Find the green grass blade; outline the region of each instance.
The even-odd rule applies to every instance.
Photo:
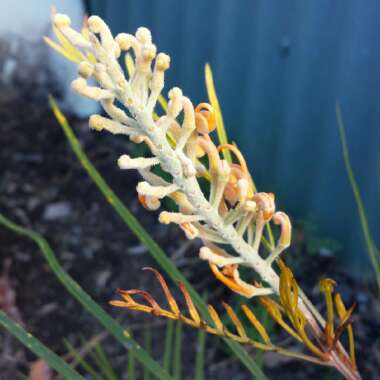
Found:
[[[152,335],[151,326],[150,324],[146,324],[144,327],[144,347],[146,351],[150,354],[151,354],[152,350]],[[147,369],[149,368],[144,367],[143,372],[143,380],[150,380],[150,371]]]
[[[65,271],[60,265],[53,251],[48,243],[42,236],[35,232],[26,228],[20,226],[12,222],[0,213],[0,224],[19,234],[30,238],[38,245],[53,272],[66,289],[90,314],[94,316],[113,337],[128,349],[134,351],[136,357],[144,366],[148,366],[155,375],[160,379],[166,380],[172,378],[146,351],[133,340],[118,322],[117,322],[100,307]]]
[[[164,351],[163,362],[163,366],[165,370],[170,371],[170,363],[172,356],[172,351],[174,327],[174,321],[170,319],[167,322],[167,326],[165,336]]]
[[[378,250],[374,243],[370,233],[369,227],[364,205],[358,184],[352,168],[343,120],[341,110],[339,104],[336,104],[336,114],[340,137],[342,148],[345,167],[347,172],[354,196],[358,211],[360,222],[367,248],[367,251],[372,265],[375,272],[378,289],[380,295],[380,258],[378,255]]]
[[[98,373],[85,358],[83,358],[80,354],[75,348],[68,340],[64,339],[64,343],[66,348],[73,358],[75,358],[78,363],[88,374],[92,376],[94,380],[103,380],[101,376]]]
[[[97,359],[96,363],[98,367],[101,371],[106,379],[109,380],[118,380],[118,377],[111,365],[111,364],[105,352],[100,343],[97,343],[94,348],[94,352],[95,356]]]
[[[112,190],[105,181],[101,175],[92,164],[81,147],[79,142],[63,114],[60,111],[54,99],[50,97],[49,101],[53,111],[58,121],[64,132],[73,151],[83,167],[87,172],[98,188],[119,216],[146,247],[151,255],[173,281],[180,281],[185,285],[191,296],[194,302],[206,320],[210,321],[207,311],[206,303],[202,299],[200,295],[195,291],[186,279],[164,252],[150,236],[134,216]],[[255,376],[257,380],[263,380],[267,379],[265,375],[250,356],[243,346],[225,337],[224,340],[229,347],[250,372]]]
[[[205,352],[206,334],[204,330],[199,330],[198,332],[197,345],[195,363],[195,380],[204,380],[204,374]]]
[[[207,63],[205,66],[205,82],[209,100],[212,107],[213,107],[215,116],[217,134],[220,144],[227,144],[228,140],[226,130],[224,124],[223,118],[219,102],[216,92],[212,73],[211,66]],[[231,154],[229,150],[223,150],[222,154],[226,160],[230,163],[232,162]]]
[[[127,364],[127,379],[130,380],[136,380],[136,363],[133,351],[128,351]],[[167,369],[163,368],[167,371],[168,373]]]
[[[183,337],[182,330],[183,326],[182,322],[178,321],[177,323],[176,321],[175,332],[174,350],[173,359],[173,375],[176,380],[180,380],[181,378],[182,366],[182,339],[183,341],[182,335]]]
[[[41,342],[26,331],[18,324],[11,319],[2,311],[0,311],[0,324],[19,340],[23,344],[31,351],[40,358],[44,360],[50,367],[54,369],[66,379],[71,380],[85,380],[78,372],[73,369],[62,359],[48,348]]]

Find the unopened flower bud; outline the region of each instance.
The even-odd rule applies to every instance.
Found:
[[[216,127],[216,122],[213,108],[210,104],[206,103],[200,103],[195,109],[196,126],[197,132],[203,134],[207,134],[213,131]]]
[[[53,16],[53,22],[56,27],[59,28],[69,27],[71,23],[71,21],[69,17],[67,15],[58,13]]]
[[[119,46],[121,50],[123,50],[125,51],[131,48],[135,39],[135,37],[130,34],[125,33],[121,33],[116,36],[115,40]]]
[[[90,77],[93,73],[94,72],[94,68],[93,65],[88,62],[84,61],[78,65],[78,72],[80,76],[86,79]]]
[[[183,95],[182,94],[182,90],[177,87],[174,87],[169,91],[168,96],[169,97],[168,110],[167,112],[170,117],[176,118],[179,114],[181,111],[183,106],[182,103],[182,99]]]
[[[151,196],[147,196],[139,194],[138,197],[139,202],[143,205],[143,207],[149,210],[153,211],[158,210],[161,204],[158,198]]]
[[[157,56],[155,63],[156,69],[156,70],[160,71],[164,71],[168,69],[170,65],[170,57],[167,55],[163,53],[159,53]]]
[[[152,42],[152,38],[150,30],[145,27],[139,27],[136,32],[135,34],[138,41],[143,44],[148,44]]]
[[[91,115],[89,119],[89,127],[97,131],[100,131],[104,129],[104,124],[103,117],[99,115],[95,114],[93,115]]]
[[[96,33],[100,33],[103,28],[104,24],[104,22],[100,17],[95,15],[96,16],[90,16],[88,19],[88,26],[91,32]]]

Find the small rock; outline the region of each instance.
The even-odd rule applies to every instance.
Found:
[[[330,258],[334,257],[335,255],[334,251],[328,248],[326,248],[322,247],[321,249],[320,247],[319,254],[321,257]]]
[[[97,289],[101,290],[102,288],[103,290],[107,282],[111,275],[111,271],[108,269],[106,269],[97,274],[96,279],[96,281]]]
[[[98,251],[102,248],[103,245],[101,240],[95,238],[85,239],[84,245],[82,251],[82,256],[88,260],[93,260],[96,253]]]
[[[60,257],[64,262],[70,262],[75,260],[77,256],[73,252],[67,251],[63,251]]]
[[[28,211],[32,211],[36,210],[36,209],[40,204],[40,198],[38,197],[30,197],[27,201],[26,208],[27,206]]]
[[[140,244],[140,245],[133,246],[128,249],[128,254],[131,255],[139,255],[144,254],[148,252],[148,250],[145,245]]]
[[[17,261],[24,262],[29,262],[31,259],[31,255],[29,253],[21,252],[16,252],[15,255],[15,259],[16,257]]]
[[[36,311],[35,315],[39,317],[39,318],[43,316],[51,314],[53,312],[59,308],[59,307],[58,303],[54,302],[53,302],[46,304],[41,307]]]
[[[52,203],[46,206],[43,213],[43,219],[49,221],[50,221],[67,218],[71,213],[71,204],[68,202],[55,202],[57,203]]]

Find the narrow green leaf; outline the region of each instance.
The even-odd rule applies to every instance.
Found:
[[[170,371],[170,362],[172,358],[172,351],[174,327],[174,321],[170,319],[167,322],[167,326],[165,336],[164,351],[163,362],[163,366],[165,370]]]
[[[118,380],[118,376],[117,375],[112,367],[108,357],[100,343],[98,342],[95,346],[93,351],[97,360],[96,364],[103,374],[106,379],[109,380]]]
[[[76,359],[80,366],[92,376],[94,380],[103,380],[101,376],[98,373],[85,358],[83,358],[80,354],[70,342],[66,339],[64,339],[64,343],[66,348],[71,355]]]
[[[152,350],[152,335],[151,326],[150,324],[146,324],[144,327],[144,347],[146,351],[150,354],[151,354]],[[143,380],[150,380],[150,372],[148,368],[144,366],[143,371]]]
[[[342,147],[344,163],[347,172],[354,196],[357,207],[361,225],[367,248],[367,251],[372,265],[375,272],[378,289],[380,295],[380,258],[378,255],[378,250],[373,241],[371,235],[364,205],[358,184],[352,168],[349,152],[343,120],[341,110],[338,102],[336,105],[336,115]]]
[[[151,255],[173,281],[180,281],[185,285],[191,296],[195,304],[202,314],[205,320],[211,322],[207,312],[207,308],[206,304],[198,293],[193,288],[187,280],[143,227],[115,193],[112,190],[101,175],[91,163],[82,149],[78,140],[74,134],[69,124],[52,97],[48,98],[54,113],[67,138],[70,145],[77,158],[108,202],[124,222],[146,247]],[[224,340],[229,347],[250,372],[255,376],[257,380],[263,380],[267,379],[265,375],[256,364],[243,346],[225,337]]]
[[[198,332],[197,345],[195,363],[195,380],[204,380],[204,374],[205,352],[206,334],[204,330],[199,330]]]
[[[214,83],[212,72],[210,65],[207,63],[205,66],[205,79],[206,87],[210,103],[214,110],[216,123],[216,128],[218,137],[220,144],[227,144],[228,140],[226,131],[220,106],[217,96]],[[229,150],[223,150],[223,155],[226,160],[230,163],[232,163],[232,159],[231,154]]]
[[[182,364],[182,329],[183,325],[182,322],[178,321],[176,322],[175,331],[174,351],[173,360],[173,375],[176,380],[181,380]]]
[[[66,362],[53,352],[41,342],[26,331],[18,324],[11,319],[2,311],[0,311],[0,324],[19,340],[23,344],[31,351],[40,358],[44,360],[50,367],[54,369],[66,379],[71,380],[85,380],[80,374],[69,366]]]
[[[135,358],[133,352],[132,350],[128,351],[127,362],[127,379],[130,380],[136,380],[136,365]],[[165,370],[168,372],[166,368]]]
[[[136,357],[144,366],[148,366],[159,379],[167,380],[172,378],[148,353],[131,338],[126,330],[100,307],[80,286],[80,285],[71,278],[60,265],[53,251],[47,241],[39,234],[29,229],[20,226],[14,223],[0,213],[0,224],[21,235],[29,238],[36,242],[41,250],[50,267],[59,280],[70,294],[92,315],[96,318],[113,337],[128,349],[134,351]]]

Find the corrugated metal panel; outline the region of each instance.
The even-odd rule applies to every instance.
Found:
[[[172,68],[168,76],[168,85],[180,85],[195,102],[206,98],[203,83],[203,67],[206,60],[212,64],[223,111],[230,136],[237,141],[248,158],[259,188],[277,193],[279,207],[291,213],[294,217],[313,218],[321,227],[321,233],[344,242],[348,266],[363,270],[366,262],[364,246],[353,198],[343,165],[334,109],[336,100],[342,105],[354,168],[360,183],[375,238],[380,239],[379,229],[375,219],[380,210],[379,184],[380,180],[379,154],[380,150],[380,46],[379,1],[329,0],[308,1],[300,0],[269,1],[229,0],[211,1],[197,0],[187,1],[165,0],[154,2],[146,0],[108,2],[90,1],[94,13],[99,12],[111,25],[114,32],[131,31],[142,25],[148,26],[153,32],[157,45],[172,56]]]

